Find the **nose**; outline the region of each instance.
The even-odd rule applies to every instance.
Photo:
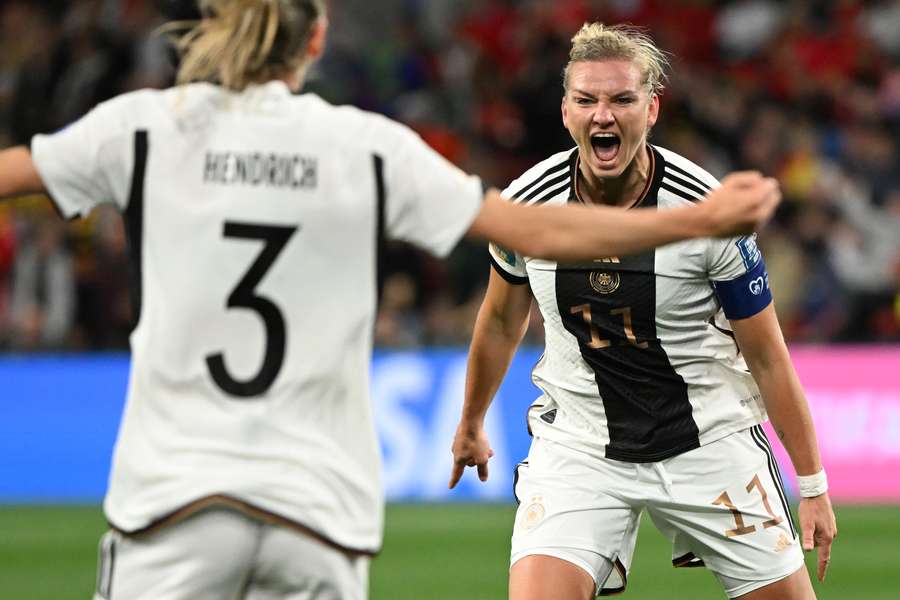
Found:
[[[593,121],[599,125],[606,126],[613,124],[614,120],[613,114],[608,103],[602,102],[598,102],[593,115]]]

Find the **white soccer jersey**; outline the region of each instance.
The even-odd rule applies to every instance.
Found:
[[[499,274],[512,283],[530,285],[545,322],[546,350],[533,372],[533,381],[544,393],[529,410],[529,424],[533,434],[600,456],[631,462],[659,461],[762,422],[766,417],[759,390],[738,350],[726,318],[746,318],[764,308],[771,298],[761,256],[752,237],[735,239],[699,239],[673,244],[636,256],[607,257],[579,264],[562,264],[522,256],[491,245],[492,264]],[[697,201],[719,182],[689,160],[665,149],[650,146],[652,171],[639,206],[666,209]],[[504,196],[526,204],[562,205],[578,200],[575,192],[578,152],[574,150],[555,154],[527,171],[504,191]]]
[[[380,549],[383,513],[380,455],[367,391],[377,290],[377,250],[384,237],[406,240],[440,255],[448,253],[474,220],[482,199],[482,184],[445,161],[408,129],[385,118],[350,107],[334,107],[314,95],[292,96],[284,83],[274,82],[236,93],[202,82],[169,90],[132,92],[106,103],[60,133],[33,139],[32,151],[39,173],[62,213],[68,217],[86,215],[97,203],[112,202],[125,214],[133,261],[137,324],[131,336],[132,361],[128,398],[117,443],[105,510],[112,525],[125,532],[140,530],[203,497],[222,494],[304,526],[338,545],[368,553]]]

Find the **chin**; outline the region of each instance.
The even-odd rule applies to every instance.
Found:
[[[625,172],[625,166],[620,162],[618,161],[611,165],[606,165],[600,166],[595,163],[590,164],[591,170],[595,177],[603,179],[612,179],[620,177]]]

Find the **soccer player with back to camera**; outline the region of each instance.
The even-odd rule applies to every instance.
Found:
[[[771,447],[761,426],[769,415],[799,474],[802,549],[819,547],[818,576],[823,580],[836,528],[809,410],[791,362],[775,314],[762,257],[752,237],[689,240],[631,256],[599,255],[588,261],[554,261],[529,256],[497,243],[490,246],[493,268],[471,344],[463,412],[453,444],[452,488],[467,466],[476,466],[483,480],[492,451],[482,425],[484,416],[526,328],[533,295],[543,316],[546,348],[532,375],[542,394],[529,409],[528,424],[534,437],[527,460],[517,466],[515,493],[520,502],[512,537],[509,598],[581,600],[624,589],[642,510],[672,542],[674,566],[707,565],[731,598],[806,599],[814,595]],[[553,155],[528,170],[502,193],[514,203],[533,206],[591,205],[668,210],[696,203],[720,184],[710,174],[680,155],[646,141],[657,118],[666,59],[649,38],[636,29],[588,23],[576,34],[564,75],[563,122],[578,147]]]
[[[528,255],[570,260],[638,251],[694,236],[727,235],[748,231],[771,214],[781,197],[774,182],[754,173],[737,174],[724,189],[710,192],[708,205],[673,211],[665,218],[654,210],[626,213],[610,209],[517,207],[441,158],[404,126],[351,107],[334,107],[312,94],[296,96],[310,63],[323,52],[327,23],[322,0],[206,0],[199,21],[185,24],[178,86],[125,94],[101,105],[65,130],[0,153],[0,196],[47,190],[65,218],[85,216],[99,203],[111,203],[123,212],[130,243],[136,324],[130,339],[132,355],[129,389],[104,507],[111,529],[102,541],[96,598],[167,599],[271,598],[358,599],[367,596],[369,559],[382,545],[383,505],[379,452],[367,388],[376,300],[378,249],[385,238],[404,239],[443,256],[464,235],[490,239]]]

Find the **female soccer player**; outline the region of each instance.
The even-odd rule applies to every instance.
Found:
[[[819,546],[818,578],[823,579],[836,529],[809,411],[776,320],[763,259],[753,237],[690,240],[632,256],[598,255],[587,261],[552,261],[520,254],[499,244],[491,244],[493,270],[473,333],[462,416],[453,445],[454,465],[449,487],[454,487],[466,466],[476,466],[483,480],[492,451],[483,428],[483,418],[526,328],[532,295],[544,318],[546,349],[532,376],[543,395],[529,408],[529,428],[534,437],[528,459],[518,466],[515,492],[520,503],[512,537],[510,598],[583,600],[624,589],[642,510],[672,542],[674,566],[707,565],[730,597],[760,599],[814,598],[771,447],[760,425],[768,413],[796,468],[802,497],[799,510],[803,550]],[[514,181],[503,194],[519,204],[563,205],[584,204],[630,209],[638,207],[669,209],[697,202],[719,184],[706,171],[671,151],[647,143],[648,132],[657,119],[665,58],[650,39],[633,29],[587,24],[575,36],[565,73],[562,118],[578,148],[551,156]]]
[[[630,252],[697,235],[727,234],[751,228],[769,215],[780,198],[776,184],[756,174],[738,174],[726,189],[712,192],[708,206],[674,211],[665,219],[656,212],[516,207],[440,158],[409,130],[385,118],[348,107],[333,107],[314,95],[295,96],[310,63],[324,51],[326,23],[322,0],[209,0],[202,3],[203,16],[179,41],[184,54],[176,88],[129,93],[103,104],[65,130],[0,154],[0,196],[46,189],[65,218],[84,216],[100,203],[111,202],[123,212],[130,241],[136,324],[131,336],[132,360],[128,398],[116,446],[105,511],[112,530],[103,539],[97,597],[138,599],[271,598],[365,598],[369,558],[381,545],[383,508],[378,445],[366,390],[376,301],[378,250],[386,237],[406,240],[445,255],[463,234],[491,239],[531,256],[568,259]]]

